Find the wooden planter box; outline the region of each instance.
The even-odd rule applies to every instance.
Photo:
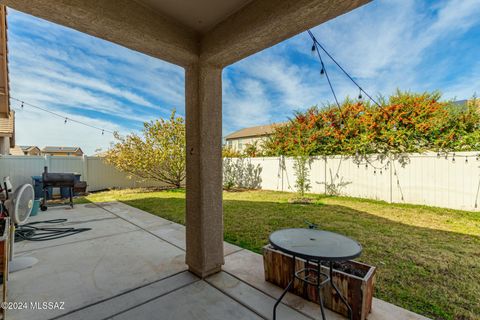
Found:
[[[362,270],[365,274],[364,278],[357,276],[334,269],[333,272],[333,281],[341,293],[347,300],[352,309],[354,320],[365,320],[371,311],[376,268],[356,261],[348,261],[343,264],[351,266],[355,270]],[[263,248],[265,276],[266,281],[270,282],[282,288],[286,288],[292,276],[292,256],[283,253],[274,249],[269,244]],[[327,308],[338,313],[348,316],[348,310],[329,283],[322,288],[324,306]],[[315,287],[296,279],[290,291],[290,292],[309,300],[319,304],[318,293]],[[297,258],[295,262],[295,269],[299,270],[306,267],[306,261],[302,259]],[[322,266],[322,272],[330,273],[328,267]],[[316,268],[316,263],[310,263],[310,267]]]

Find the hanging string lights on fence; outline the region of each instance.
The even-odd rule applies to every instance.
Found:
[[[65,125],[69,122],[76,123],[90,128],[93,129],[101,131],[102,135],[104,135],[106,131],[108,133],[113,134],[114,132],[109,130],[92,125],[83,121],[78,120],[69,116],[68,117],[64,115],[55,112],[24,101],[20,99],[10,96],[11,100],[19,102],[22,105],[20,106],[23,111],[25,105],[26,106],[27,106],[44,112],[56,117],[64,119],[64,123]]]

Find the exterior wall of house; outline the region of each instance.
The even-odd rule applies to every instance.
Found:
[[[247,145],[251,144],[256,143],[258,148],[261,149],[262,147],[263,142],[266,140],[267,136],[259,136],[255,137],[247,137],[228,139],[226,142],[226,146],[231,148],[233,151],[242,152],[246,149]]]

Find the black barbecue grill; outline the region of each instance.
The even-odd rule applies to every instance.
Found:
[[[46,201],[47,197],[48,189],[52,187],[57,188],[69,188],[69,204],[73,209],[73,197],[74,189],[77,189],[85,191],[86,187],[86,182],[80,181],[75,182],[75,173],[52,173],[48,172],[48,168],[44,166],[44,171],[42,175],[43,187],[43,199],[41,209],[43,211],[47,210]]]

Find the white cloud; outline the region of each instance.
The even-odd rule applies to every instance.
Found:
[[[119,130],[122,134],[138,130],[143,122],[170,115],[171,109],[175,107],[180,115],[184,113],[184,88],[183,69],[173,65],[102,40],[11,10],[8,15],[9,23],[9,59],[11,96],[16,98],[78,120],[109,130]],[[65,126],[62,119],[24,105],[24,109],[18,111],[16,119],[17,144],[36,145],[52,145],[79,146],[90,155],[98,148],[106,149],[113,137],[106,133],[102,136],[101,132],[69,121]],[[19,110],[20,103],[12,101],[12,106]]]
[[[33,110],[20,110],[16,107],[16,145],[38,145],[40,148],[46,145],[55,146],[79,146],[86,154],[90,155],[94,154],[97,149],[107,150],[111,142],[114,141],[113,135],[109,133],[102,135],[101,131],[71,122],[64,124],[64,120],[59,118],[46,115],[44,112]],[[76,119],[107,130],[112,131],[126,132],[127,129],[107,121],[95,120],[87,117],[83,117],[76,115]]]
[[[378,0],[317,27],[312,30],[319,40],[342,66],[373,96],[392,94],[397,89],[419,91],[440,89],[445,92],[444,98],[468,98],[475,92],[480,92],[479,81],[480,60],[470,57],[470,66],[458,70],[458,42],[468,46],[462,36],[473,30],[480,32],[480,6],[478,0],[425,2],[412,0]],[[325,77],[319,77],[318,58],[310,54],[312,41],[305,32],[265,51],[243,60],[227,69],[224,78],[231,82],[224,95],[226,116],[224,126],[227,132],[239,129],[246,124],[255,125],[285,120],[294,110],[305,109],[315,104],[321,105],[327,101],[334,102]],[[349,96],[357,97],[358,90],[323,53],[334,88],[340,101]],[[250,90],[241,89],[247,81],[255,81],[255,88]],[[257,102],[269,117],[257,115]],[[470,50],[480,50],[478,44],[470,43]],[[248,108],[238,114],[238,105]],[[263,92],[260,101],[258,92]]]

